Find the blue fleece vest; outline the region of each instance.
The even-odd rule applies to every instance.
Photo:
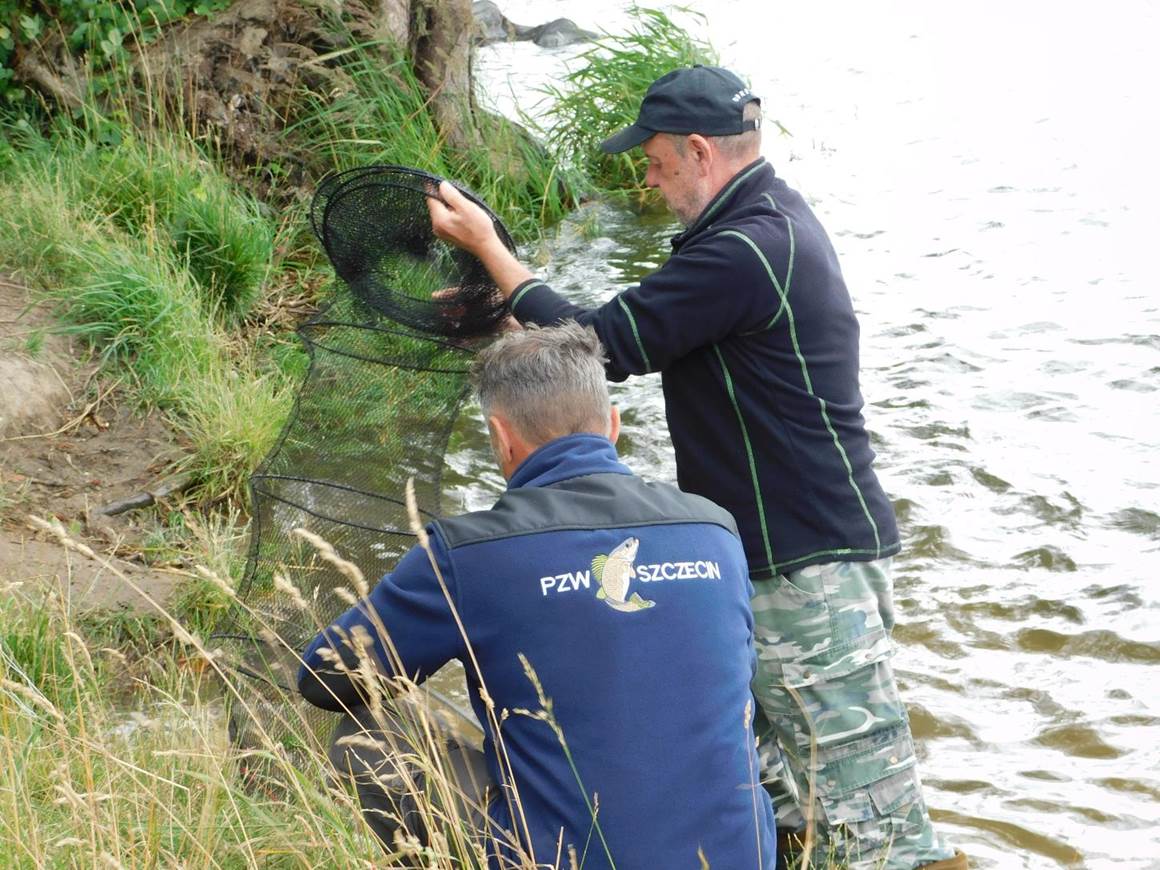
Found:
[[[558,842],[584,856],[586,870],[700,867],[699,853],[715,868],[773,868],[775,855],[773,811],[758,779],[749,687],[754,668],[753,631],[745,557],[731,516],[705,499],[632,476],[606,438],[574,434],[546,444],[520,466],[494,509],[433,523],[430,542],[490,695],[505,716],[499,739],[489,731],[484,749],[494,781],[517,788],[527,826],[525,833],[506,787],[488,809],[495,824],[531,844],[538,862],[555,862]],[[462,635],[424,552],[416,547],[376,586],[366,603],[383,622],[407,673],[424,679],[452,659],[464,661],[472,703],[481,722],[489,721]],[[345,613],[307,649],[299,687],[311,702],[333,709],[359,702],[355,688],[337,674],[316,678],[327,666],[318,650],[358,624],[376,635],[364,606]],[[543,704],[520,656],[534,672],[564,739],[535,714]],[[498,753],[510,761],[513,776],[506,776]],[[387,662],[380,638],[377,653]]]

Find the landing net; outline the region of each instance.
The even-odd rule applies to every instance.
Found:
[[[277,443],[250,480],[252,513],[249,560],[239,589],[240,613],[219,637],[233,666],[253,680],[254,698],[234,704],[230,725],[237,743],[256,744],[259,730],[278,740],[300,730],[303,721],[317,725],[326,717],[294,700],[297,655],[320,628],[350,606],[349,595],[359,595],[351,579],[294,530],[303,528],[325,540],[372,585],[414,544],[403,496],[406,481],[413,478],[418,506],[425,521],[440,514],[441,475],[449,434],[468,392],[467,373],[474,350],[493,335],[509,310],[479,260],[433,236],[426,202],[442,179],[420,171],[394,166],[369,166],[330,176],[319,185],[310,212],[311,225],[337,274],[331,302],[297,331],[311,356],[310,368]],[[468,190],[459,190],[488,211],[505,246],[514,251],[512,239],[497,217]],[[290,581],[307,601],[305,609],[276,577]]]

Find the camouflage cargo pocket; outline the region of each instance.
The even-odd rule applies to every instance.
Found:
[[[819,753],[818,802],[826,823],[822,826],[830,847],[838,857],[854,862],[869,862],[873,867],[889,854],[895,843],[901,843],[922,831],[927,818],[917,774],[911,738],[905,728],[889,734],[881,734],[843,746],[840,758],[828,758]]]
[[[822,653],[799,661],[782,663],[782,681],[796,706],[805,708],[805,722],[795,730],[795,742],[800,749],[807,749],[814,738],[821,748],[857,743],[863,736],[890,730],[906,722],[906,712],[895,686],[890,659],[894,651],[890,638],[883,631],[875,636],[861,638],[851,644],[831,648]]]
[[[754,594],[751,601],[754,618],[754,633],[759,665],[771,679],[779,682],[781,664],[828,647],[833,640],[828,606],[819,580],[812,589],[809,584],[797,586],[782,574],[772,578],[754,581]]]
[[[888,559],[882,563],[832,563],[808,567],[788,574],[755,581],[752,601],[759,666],[767,679],[780,683],[785,669],[784,684],[795,687],[840,676],[887,655],[889,633],[895,623]],[[859,652],[864,648],[873,648],[867,653]]]

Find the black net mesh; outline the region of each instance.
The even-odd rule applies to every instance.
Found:
[[[295,701],[292,691],[298,664],[296,655],[317,631],[350,605],[339,588],[357,594],[350,578],[294,531],[303,528],[324,539],[372,585],[414,544],[403,496],[406,480],[413,479],[420,512],[428,516],[439,514],[441,473],[450,431],[468,391],[466,376],[474,348],[494,333],[509,310],[478,259],[437,239],[432,232],[427,202],[441,179],[416,170],[392,166],[370,166],[331,176],[321,183],[311,207],[311,223],[337,273],[332,302],[298,330],[313,361],[277,444],[251,478],[252,513],[250,558],[238,592],[242,607],[218,640],[226,644],[229,661],[252,680],[253,696],[235,703],[230,722],[236,740],[244,744],[259,742],[257,729],[278,740],[298,730],[302,721],[320,727],[327,718]],[[305,608],[275,582],[279,573],[298,588],[309,604]],[[499,220],[492,215],[501,240],[513,251],[515,245]]]

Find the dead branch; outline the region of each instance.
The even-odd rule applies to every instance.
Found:
[[[181,474],[167,479],[151,489],[142,491],[126,498],[115,501],[93,511],[93,515],[104,516],[115,516],[133,510],[151,506],[187,489],[193,484],[193,478],[187,474]]]

